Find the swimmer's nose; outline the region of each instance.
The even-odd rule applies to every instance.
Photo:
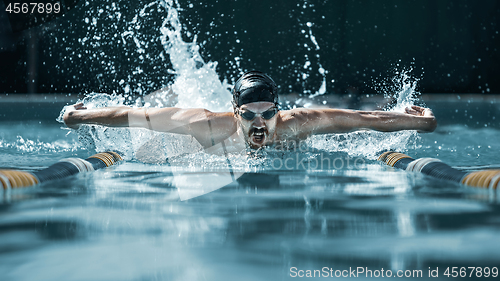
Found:
[[[264,119],[260,116],[257,116],[254,121],[254,124],[252,124],[256,127],[264,127],[265,125]]]

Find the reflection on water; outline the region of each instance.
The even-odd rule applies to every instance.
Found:
[[[246,165],[233,166],[241,175],[237,180],[209,193],[184,201],[180,201],[178,175],[202,183],[216,182],[222,174],[226,160],[207,156],[179,158],[169,164],[152,165],[133,162],[21,190],[0,193],[0,276],[4,280],[290,280],[290,268],[320,270],[324,267],[343,270],[353,267],[363,267],[373,270],[422,270],[425,278],[429,267],[440,270],[439,279],[446,279],[444,269],[455,266],[498,266],[500,258],[497,234],[500,227],[500,211],[496,192],[474,189],[412,173],[391,169],[365,157],[358,165],[339,167],[324,166],[317,169],[275,169],[265,161],[281,157],[278,152],[268,151],[254,155]],[[0,166],[4,168],[35,170],[44,168],[65,157],[87,157],[91,153],[80,146],[71,147],[70,143],[77,143],[75,134],[66,136],[59,128],[34,124],[1,124],[0,129]],[[478,139],[477,134],[493,139],[500,137],[499,131],[491,128],[475,129],[458,126],[439,127],[436,133],[419,135],[419,149],[409,148],[405,152],[414,157],[436,157],[452,165],[468,169],[497,163],[493,151],[499,151],[499,144]],[[314,160],[321,156],[347,158],[346,152],[311,151],[289,155],[296,162]],[[48,144],[35,151],[17,140],[20,135],[27,142]]]
[[[428,277],[428,269],[439,267],[439,277],[446,280],[445,267],[500,266],[500,243],[497,238],[500,225],[500,214],[496,192],[480,191],[379,165],[373,161],[382,149],[396,149],[415,157],[437,157],[450,164],[468,169],[496,163],[500,144],[491,141],[500,137],[499,131],[490,127],[475,129],[460,126],[439,127],[435,134],[417,136],[413,131],[389,134],[360,132],[311,138],[309,146],[320,151],[295,154],[292,163],[311,162],[325,155],[333,157],[362,157],[362,165],[337,167],[331,163],[320,168],[279,168],[265,160],[282,158],[266,155],[234,168],[243,174],[236,181],[226,182],[211,192],[183,201],[179,194],[187,187],[221,182],[221,161],[217,158],[198,154],[193,157],[183,157],[162,165],[130,163],[25,189],[0,193],[0,274],[1,280],[290,280],[290,268],[320,270],[324,267],[348,271],[350,267],[362,267],[374,270],[423,270],[423,277]],[[91,45],[96,51],[90,59],[103,67],[92,81],[102,81],[103,74],[118,83],[113,83],[124,96],[93,95],[86,100],[86,105],[99,106],[128,103],[142,105],[143,94],[170,85],[175,93],[185,93],[174,99],[168,90],[154,101],[157,106],[203,107],[216,111],[230,110],[229,82],[221,81],[216,72],[217,63],[203,61],[195,36],[185,36],[178,14],[178,2],[169,0],[122,7],[138,13],[129,19],[119,5],[99,3],[86,8],[84,24],[74,26],[85,29],[84,38],[63,37],[74,43],[65,52],[64,61],[78,61],[79,53],[85,54]],[[65,136],[60,128],[33,124],[0,124],[0,168],[38,170],[66,157],[88,157],[90,147],[98,150],[117,149],[128,154],[134,134],[113,129],[89,129],[91,137],[83,148],[74,135]],[[326,94],[326,71],[312,51],[293,75],[305,81],[312,72],[311,63],[320,74],[322,83],[311,87],[303,83],[304,95]],[[403,72],[396,80],[403,86],[390,92],[397,92],[395,111],[413,103],[416,86]],[[121,53],[133,60],[130,64],[120,66],[114,53]],[[307,22],[309,40],[319,49],[311,28],[315,23]],[[240,62],[248,59],[233,54],[236,72],[241,72]],[[149,42],[162,42],[163,50],[154,51]],[[104,18],[111,20],[113,24],[105,24]],[[157,81],[150,76],[165,77]],[[234,159],[244,163],[249,159]]]
[[[487,201],[471,199],[472,190],[453,184],[433,181],[420,175],[391,170],[376,164],[368,164],[358,170],[304,171],[260,171],[246,173],[235,182],[213,192],[185,201],[180,201],[178,191],[172,180],[174,167],[126,163],[117,167],[43,185],[4,196],[0,211],[0,271],[5,280],[103,280],[281,280],[290,278],[290,267],[305,269],[364,267],[389,270],[421,269],[426,274],[429,267],[466,266],[498,266],[500,258],[497,234],[500,221],[500,207]],[[214,171],[188,169],[183,174],[213,179]]]

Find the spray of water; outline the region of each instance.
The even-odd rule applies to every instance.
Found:
[[[387,98],[391,98],[395,101],[386,107],[386,110],[397,112],[404,112],[405,108],[414,105],[420,94],[416,89],[418,84],[419,78],[417,78],[412,75],[413,67],[400,69],[395,68],[394,75],[390,78],[390,82],[387,86],[386,84],[384,94]]]
[[[176,0],[160,0],[146,5],[132,21],[129,25],[136,25],[140,18],[148,17],[145,11],[153,5],[160,5],[166,12],[160,31],[160,37],[164,50],[163,58],[170,61],[171,68],[167,72],[174,75],[174,79],[168,86],[169,90],[157,92],[154,97],[155,102],[148,102],[145,106],[175,106],[185,108],[201,107],[214,111],[231,111],[229,86],[226,81],[221,82],[216,71],[217,62],[205,62],[199,52],[196,36],[188,43],[183,37],[183,27],[179,19],[180,6]],[[224,157],[203,155],[198,148],[194,147],[182,136],[153,132],[143,129],[121,129],[96,126],[82,126],[78,132],[81,140],[88,149],[100,151],[109,150],[118,150],[125,154],[127,160],[133,159],[136,149],[154,138],[156,146],[162,146],[169,156],[178,154],[177,163],[191,164],[196,163],[202,165],[226,162]],[[351,156],[361,156],[370,159],[375,159],[381,151],[389,149],[403,151],[416,146],[417,133],[409,131],[390,133],[384,133],[368,131],[362,131],[344,134],[313,136],[307,142],[311,148],[321,151],[346,153]],[[394,94],[395,104],[386,110],[403,112],[405,107],[413,104],[417,94],[416,90],[417,81],[411,78],[411,73],[407,71],[399,71],[392,79],[393,87],[385,92]],[[130,101],[130,96],[99,94],[91,94],[82,101],[89,108],[122,105]],[[136,45],[138,53],[147,53],[145,46],[147,42],[141,42],[140,29],[135,29],[122,32],[122,38],[132,38]],[[255,167],[266,162],[264,157],[251,157],[231,155],[233,164],[239,163]],[[326,90],[326,71],[322,67],[318,59],[318,68],[324,79],[322,84],[315,93],[310,93],[311,97],[324,94]],[[320,48],[312,31],[313,24],[308,22],[309,33],[304,31],[316,50]],[[142,106],[141,98],[137,98],[132,106]],[[127,82],[123,84],[124,89],[131,88]]]
[[[362,157],[371,160],[376,160],[381,152],[390,150],[404,152],[413,149],[419,148],[418,140],[421,139],[416,131],[383,132],[371,131],[357,131],[352,133],[336,134],[318,135],[310,137],[307,141],[307,145],[311,148],[327,152],[344,152],[350,157]],[[380,84],[376,86],[382,90],[385,96],[393,100],[393,102],[385,107],[385,111],[404,113],[406,107],[410,107],[415,104],[420,94],[416,89],[418,80],[412,76],[412,69],[394,70],[394,76],[389,78],[389,83]]]
[[[309,95],[309,98],[313,98],[320,95],[324,95],[326,92],[326,74],[327,72],[323,67],[320,61],[320,56],[321,55],[317,54],[316,55],[318,62],[318,71],[322,77],[322,82],[318,90],[313,94]],[[309,37],[311,41],[314,45],[316,51],[320,50],[320,47],[312,31],[312,26],[314,25],[310,22],[305,23],[309,29]]]
[[[382,151],[392,150],[403,152],[409,149],[417,149],[419,137],[417,131],[404,131],[387,133],[372,131],[359,131],[351,133],[319,136],[314,136],[310,138],[310,145],[318,149],[323,149],[327,151],[340,151],[348,153],[352,157],[362,156],[372,160],[376,159]],[[381,90],[386,97],[392,99],[392,103],[386,106],[384,110],[392,112],[405,112],[405,108],[414,105],[420,94],[416,89],[418,80],[412,76],[412,68],[400,70],[394,69],[394,76],[389,78],[389,83],[384,83],[380,82],[375,86]]]
[[[119,82],[123,89],[123,94],[113,94],[91,93],[81,101],[89,109],[102,107],[127,105],[137,107],[142,106],[142,100],[146,101],[144,106],[163,107],[172,106],[184,108],[204,108],[216,112],[222,112],[231,110],[231,95],[226,81],[220,82],[216,69],[217,63],[204,61],[199,52],[199,47],[196,41],[196,35],[190,43],[183,39],[183,27],[179,19],[180,8],[178,2],[173,0],[164,0],[146,4],[131,21],[125,24],[124,30],[121,34],[121,41],[125,42],[132,41],[135,45],[134,53],[141,61],[128,78]],[[160,143],[168,143],[167,153],[172,150],[179,152],[168,155],[181,154],[194,148],[190,145],[184,145],[185,137],[171,134],[165,134],[139,129],[129,129],[107,128],[91,125],[84,125],[78,130],[79,138],[87,149],[100,151],[107,150],[117,150],[123,153],[128,160],[134,159],[134,150],[152,139],[163,139]],[[141,33],[142,28],[151,11],[162,10],[165,14],[160,30],[161,34],[159,37],[164,49],[160,56],[163,60],[167,60],[171,66],[167,72],[175,78],[163,90],[144,96],[141,87],[133,86],[134,78],[144,72],[141,66],[142,61],[150,61],[156,64],[147,50],[148,44],[154,41],[150,36]],[[91,27],[86,37],[80,41],[85,42],[90,42],[98,48],[106,30],[100,35],[95,27],[96,17],[88,20]],[[57,121],[61,122],[66,107],[61,112]],[[115,69],[111,63],[108,72],[114,73]],[[115,5],[116,16],[120,17],[119,9]],[[101,54],[105,59],[110,57],[105,54]],[[140,95],[135,100],[131,97]]]
[[[314,23],[304,19],[305,25],[302,21],[300,24],[301,28],[300,32],[306,38],[306,43],[304,43],[305,52],[304,56],[305,62],[299,74],[302,84],[303,92],[300,94],[310,99],[325,94],[327,86],[326,77],[328,70],[324,69],[321,63],[320,52],[320,46],[313,31],[314,27]],[[312,75],[313,71],[317,71],[321,75],[322,79],[321,85],[316,85],[311,89],[307,82],[308,78]],[[314,9],[314,4],[307,1],[302,2],[302,10],[301,15],[305,14],[305,10],[310,9]]]
[[[13,149],[20,152],[25,153],[52,153],[69,152],[73,152],[77,151],[81,148],[79,144],[73,141],[69,142],[68,141],[60,140],[52,142],[45,142],[38,139],[35,140],[22,137],[18,135],[16,141],[10,142],[0,139],[0,148]]]
[[[182,37],[182,25],[179,20],[178,11],[178,5],[177,1],[167,0],[159,3],[166,8],[167,14],[160,30],[162,34],[161,41],[164,47],[165,51],[169,56],[176,77],[174,82],[171,86],[173,92],[178,94],[178,98],[177,107],[186,108],[200,107],[213,111],[227,111],[231,109],[231,94],[228,89],[230,88],[226,81],[220,82],[216,69],[217,63],[213,62],[205,63],[199,52],[199,47],[196,41],[196,35],[192,42],[185,42]]]

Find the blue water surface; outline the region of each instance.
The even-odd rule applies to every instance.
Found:
[[[184,201],[179,200],[180,176],[193,184],[217,181],[221,171],[209,165],[147,164],[132,159],[114,167],[41,184],[37,186],[3,193],[0,198],[0,275],[3,280],[289,280],[297,274],[317,271],[316,276],[332,272],[356,269],[371,270],[377,274],[390,270],[393,276],[415,270],[423,275],[405,279],[429,278],[430,270],[437,269],[438,279],[448,279],[445,269],[455,267],[481,267],[482,272],[500,267],[500,209],[495,191],[482,190],[432,178],[421,174],[397,170],[368,158],[361,165],[331,169],[276,169],[257,165],[240,169],[241,175],[237,180],[209,193]],[[38,171],[66,157],[86,158],[95,153],[81,145],[76,134],[67,131],[54,121],[0,122],[0,168]],[[446,124],[429,134],[420,134],[418,139],[403,152],[415,158],[434,157],[459,169],[468,171],[499,167],[500,129],[490,126],[466,126],[462,124]],[[370,278],[365,272],[355,276],[361,280]],[[342,158],[346,154],[329,152]]]

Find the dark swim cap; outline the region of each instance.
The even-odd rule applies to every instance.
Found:
[[[256,102],[271,102],[277,105],[278,103],[277,87],[275,83],[272,78],[265,74],[261,72],[257,71],[250,71],[243,74],[236,82],[232,92],[233,96],[233,105],[236,107],[246,104]]]

